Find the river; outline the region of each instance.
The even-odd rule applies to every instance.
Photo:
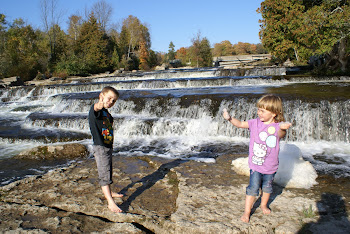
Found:
[[[222,118],[222,109],[227,108],[232,115],[239,119],[244,120],[257,117],[256,101],[264,94],[271,93],[281,96],[283,101],[286,120],[294,124],[281,144],[292,144],[300,149],[303,160],[311,162],[318,175],[326,175],[335,179],[348,180],[350,176],[350,78],[345,76],[333,77],[291,76],[264,76],[252,73],[248,76],[239,76],[214,69],[195,69],[148,72],[119,76],[98,77],[84,82],[76,81],[68,84],[41,86],[30,86],[16,87],[0,90],[0,184],[4,185],[27,176],[43,173],[53,168],[69,164],[69,161],[50,161],[36,162],[13,160],[13,156],[26,149],[42,145],[77,142],[88,146],[92,144],[87,118],[87,114],[91,105],[97,100],[100,90],[107,85],[113,86],[120,91],[120,97],[116,104],[110,111],[115,119],[115,133],[114,156],[126,157],[147,155],[170,158],[182,158],[201,161],[205,163],[215,163],[215,158],[223,154],[248,154],[249,131],[235,128]]]

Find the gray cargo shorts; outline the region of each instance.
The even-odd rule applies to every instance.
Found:
[[[112,178],[112,155],[113,149],[98,145],[93,145],[93,152],[97,166],[99,181],[100,186],[104,186],[109,185],[113,183]]]

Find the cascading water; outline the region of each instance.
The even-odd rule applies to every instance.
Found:
[[[91,105],[95,102],[101,89],[108,84],[118,89],[121,95],[115,106],[110,110],[115,119],[115,132],[114,155],[127,156],[136,156],[147,155],[171,158],[186,158],[200,160],[204,162],[215,162],[215,158],[222,154],[248,154],[249,131],[235,128],[222,118],[222,109],[227,108],[232,115],[239,119],[244,120],[256,117],[256,102],[264,93],[273,93],[283,97],[286,119],[293,124],[286,137],[284,142],[297,145],[301,150],[303,156],[306,160],[311,161],[318,172],[330,174],[337,177],[350,177],[350,111],[350,77],[269,77],[255,76],[247,77],[221,76],[215,69],[160,72],[155,72],[119,77],[94,78],[87,82],[78,82],[62,85],[18,87],[1,91],[0,116],[0,158],[10,158],[25,149],[40,145],[67,142],[78,142],[88,145],[92,144],[87,118],[87,114]],[[0,173],[2,185],[11,182],[13,178]]]

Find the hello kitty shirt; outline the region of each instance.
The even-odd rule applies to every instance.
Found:
[[[263,174],[272,174],[277,171],[279,162],[278,158],[279,150],[279,144],[280,138],[278,137],[279,123],[264,124],[259,118],[255,119],[248,120],[250,134],[249,157],[248,161],[250,169],[257,171]]]

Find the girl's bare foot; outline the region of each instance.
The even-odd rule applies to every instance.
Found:
[[[112,212],[116,213],[120,213],[123,211],[115,204],[109,204],[108,207]]]
[[[261,207],[261,208],[263,212],[263,214],[270,214],[271,212],[271,210],[267,207]]]
[[[244,213],[241,218],[241,222],[242,220],[243,222],[248,223],[249,222],[250,214],[248,214]]]
[[[111,192],[111,196],[115,198],[119,198],[123,197],[123,194],[115,193],[116,192]]]

